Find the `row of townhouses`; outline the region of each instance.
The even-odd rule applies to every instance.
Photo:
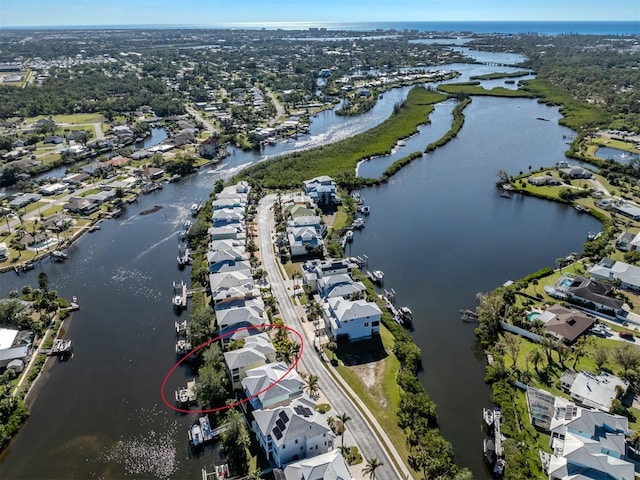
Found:
[[[276,350],[267,334],[257,327],[270,323],[259,287],[254,281],[247,247],[247,232],[245,218],[249,189],[247,183],[241,182],[220,192],[213,202],[212,226],[209,230],[209,241],[207,257],[209,269],[209,280],[217,323],[224,347],[234,340],[243,339],[243,347],[224,352],[226,366],[233,390],[242,392],[249,399],[248,418],[253,434],[276,470],[278,478],[288,480],[323,478],[327,480],[352,479],[340,450],[334,447],[336,435],[328,425],[326,414],[316,411],[316,400],[304,391],[305,382],[295,369],[276,359]]]

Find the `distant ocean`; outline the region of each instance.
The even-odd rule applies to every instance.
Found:
[[[0,27],[6,29],[22,30],[41,29],[69,30],[78,29],[226,29],[307,30],[311,28],[321,28],[333,31],[345,30],[349,31],[406,30],[417,30],[423,32],[464,32],[510,34],[525,34],[536,33],[542,35],[578,34],[589,35],[640,35],[640,21],[634,21],[471,21],[397,22],[355,22],[343,23],[297,22],[242,23],[214,25],[100,25],[64,26]]]

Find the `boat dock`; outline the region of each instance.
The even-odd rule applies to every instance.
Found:
[[[460,309],[461,317],[462,321],[470,323],[474,323],[478,321],[478,317],[477,313],[473,310],[469,309]]]
[[[196,404],[197,401],[196,384],[195,380],[190,380],[192,381],[187,382],[187,386],[179,389],[175,391],[175,397],[176,403],[178,407],[189,407]]]
[[[203,416],[198,418],[189,429],[188,434],[190,442],[193,447],[198,447],[213,440],[228,428],[228,423],[214,429],[211,428],[210,420],[207,415]]]
[[[202,480],[221,480],[230,476],[228,464],[219,465],[215,466],[215,471],[209,472],[204,468],[202,470]]]
[[[504,453],[504,449],[502,445],[503,438],[500,425],[502,416],[500,408],[496,408],[492,409],[488,408],[483,409],[483,424],[486,428],[489,436],[483,440],[483,448],[485,459],[491,470],[493,475],[499,477],[503,475],[505,466]]]
[[[64,357],[72,353],[73,349],[72,341],[68,339],[63,339],[57,338],[54,342],[53,346],[47,353],[48,356],[53,356]]]

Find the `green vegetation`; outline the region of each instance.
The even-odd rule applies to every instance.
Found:
[[[456,106],[453,110],[453,120],[452,125],[448,132],[436,141],[431,143],[426,147],[425,152],[430,152],[436,149],[436,148],[444,145],[457,136],[464,123],[464,116],[463,111],[471,102],[471,97],[464,97]]]
[[[510,97],[533,97],[533,94],[527,92],[519,89],[517,90],[508,89],[503,87],[495,87],[491,90],[487,90],[479,84],[481,82],[462,82],[464,83],[446,84],[442,84],[438,86],[438,90],[451,95],[474,95],[487,96]]]
[[[446,98],[443,94],[429,91],[421,87],[415,87],[410,91],[405,102],[395,108],[391,117],[381,124],[363,133],[336,143],[289,155],[266,162],[262,162],[247,169],[238,175],[235,180],[250,180],[252,184],[260,184],[266,188],[287,188],[299,186],[304,180],[321,175],[330,175],[340,184],[358,182],[353,173],[357,164],[361,160],[389,153],[398,140],[408,137],[417,132],[417,126],[426,123],[435,103],[442,101]]]
[[[541,98],[544,103],[551,105],[560,105],[560,112],[563,116],[559,121],[559,123],[579,132],[586,128],[590,128],[609,125],[612,119],[611,114],[601,107],[597,105],[588,104],[575,99],[570,92],[543,79],[533,79],[525,82],[521,89],[529,93],[534,96]]]

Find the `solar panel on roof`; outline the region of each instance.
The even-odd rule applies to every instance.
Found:
[[[296,405],[294,408],[294,410],[298,415],[302,415],[301,409],[304,408],[299,405]]]
[[[279,418],[276,422],[276,425],[280,430],[284,431],[285,429],[285,423],[280,419]]]
[[[277,427],[273,427],[275,428],[272,431],[273,434],[278,440],[283,437],[282,436],[281,430]]]
[[[303,413],[304,416],[307,417],[312,415],[312,411],[308,408],[306,407],[302,407]]]
[[[279,414],[279,418],[283,420],[282,421],[286,423],[287,422],[289,421],[289,417],[287,415],[285,411],[281,411]]]

